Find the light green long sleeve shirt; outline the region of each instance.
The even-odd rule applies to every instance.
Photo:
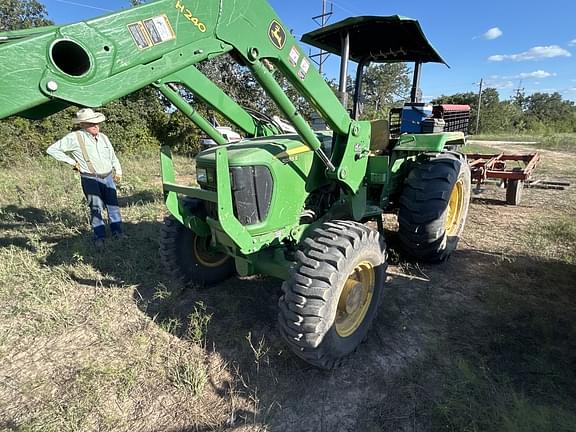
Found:
[[[102,175],[114,171],[116,176],[122,176],[122,169],[113,147],[108,137],[104,134],[100,133],[95,137],[83,130],[78,132],[83,135],[87,154],[97,174]],[[61,139],[52,144],[47,150],[48,154],[58,160],[69,164],[74,167],[78,162],[81,173],[92,173],[83,155],[77,136],[77,132],[71,132]]]

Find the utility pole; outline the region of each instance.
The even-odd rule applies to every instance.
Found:
[[[477,114],[476,125],[475,134],[477,135],[479,131],[480,112],[481,108],[482,91],[483,83],[483,78],[481,78],[479,85],[478,101]]]
[[[516,98],[519,98],[521,94],[524,90],[524,88],[522,86],[522,79],[520,79],[518,86],[519,87],[515,89],[515,94]]]
[[[518,105],[521,110],[524,110],[524,89],[522,86],[522,79],[520,79],[519,83],[518,88],[515,89],[515,98],[514,102]]]
[[[325,27],[328,21],[333,13],[333,4],[334,3],[330,2],[330,11],[327,10],[327,0],[322,0],[322,14],[312,18],[321,28]],[[320,74],[322,74],[323,69],[323,65],[325,61],[329,55],[323,50],[321,48],[318,54],[308,56],[318,65]],[[313,58],[319,57],[318,62]]]

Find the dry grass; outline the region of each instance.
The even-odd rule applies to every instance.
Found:
[[[235,371],[222,357],[205,348],[205,335],[208,318],[201,306],[185,325],[186,338],[174,337],[172,328],[155,312],[150,313],[140,291],[156,292],[150,301],[177,297],[182,291],[163,278],[157,262],[157,230],[163,207],[159,191],[148,186],[159,177],[153,160],[125,161],[128,181],[122,186],[123,214],[127,221],[128,240],[108,244],[103,255],[92,249],[85,208],[76,177],[51,161],[32,161],[0,174],[2,236],[0,252],[0,352],[0,429],[38,431],[133,430],[213,430],[241,424],[238,412],[252,412],[255,404],[235,388]]]
[[[35,431],[398,431],[574,431],[576,404],[575,292],[576,196],[573,188],[565,191],[525,190],[522,206],[503,206],[504,191],[492,186],[473,198],[468,225],[460,248],[446,264],[432,266],[403,261],[393,248],[386,298],[367,342],[336,371],[322,372],[308,366],[285,349],[276,329],[276,305],[280,282],[265,278],[232,279],[208,291],[183,290],[165,277],[157,262],[158,234],[164,209],[159,188],[158,162],[154,159],[125,159],[126,180],[121,189],[123,214],[127,222],[128,239],[109,243],[102,255],[91,249],[86,212],[78,181],[72,173],[48,160],[28,161],[0,173],[0,430]],[[194,166],[181,158],[181,176],[191,178]],[[570,165],[564,173],[574,179],[576,164]],[[544,154],[543,166],[554,163]]]

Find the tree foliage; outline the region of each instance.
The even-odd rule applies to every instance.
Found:
[[[35,0],[2,0],[0,3],[0,31],[10,31],[42,26],[52,25],[53,23],[47,16],[47,11],[44,5]]]
[[[557,128],[564,132],[571,132],[576,131],[576,110],[574,102],[563,100],[560,94],[556,92],[552,94],[542,93],[535,93],[526,98],[524,109],[527,116],[527,124],[531,129],[547,131],[548,125],[552,124]]]
[[[385,64],[375,64],[371,65],[365,69],[362,85],[363,117],[368,119],[381,118],[386,117],[389,108],[408,99],[410,87],[409,69],[405,63],[389,63]]]
[[[539,134],[548,133],[576,132],[576,108],[573,101],[563,100],[559,93],[537,93],[527,96],[521,92],[515,95],[510,101],[500,101],[497,90],[493,88],[485,88],[482,93],[480,111],[480,118],[478,132],[476,128],[478,113],[478,95],[474,93],[460,93],[449,96],[443,96],[431,102],[437,104],[443,103],[460,104],[466,104],[471,106],[470,133],[535,133]]]

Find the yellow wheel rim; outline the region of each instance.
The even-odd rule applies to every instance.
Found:
[[[206,237],[194,236],[193,247],[193,251],[195,259],[202,265],[206,267],[218,267],[222,265],[229,257],[225,254],[219,251],[214,250],[211,246],[211,237],[209,236]]]
[[[445,229],[448,236],[457,234],[459,228],[461,223],[464,199],[464,183],[463,179],[458,179],[452,190],[449,201],[445,223]]]
[[[373,297],[375,282],[375,276],[374,269],[371,263],[364,261],[355,267],[354,271],[350,274],[345,283],[341,294],[338,303],[335,322],[335,328],[340,337],[347,337],[353,334],[361,325],[365,318]]]

